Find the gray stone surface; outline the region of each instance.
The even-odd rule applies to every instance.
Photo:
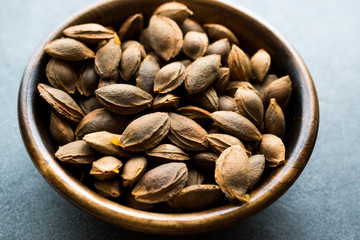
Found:
[[[284,0],[242,0],[237,2],[265,19],[276,28],[293,44],[305,61],[313,77],[317,89],[320,102],[320,129],[316,146],[309,163],[300,177],[287,193],[275,203],[254,217],[233,226],[217,232],[186,237],[190,239],[360,239],[360,202],[359,125],[360,113],[358,105],[360,101],[360,2],[353,0],[288,1]],[[135,233],[114,227],[87,214],[69,203],[51,188],[37,171],[31,161],[23,145],[18,128],[17,117],[17,93],[24,68],[32,53],[43,38],[58,24],[64,19],[94,1],[76,0],[36,0],[30,1],[12,0],[3,2],[0,11],[0,78],[1,83],[0,106],[0,239],[164,239],[166,238]]]

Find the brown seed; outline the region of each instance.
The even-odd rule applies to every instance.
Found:
[[[124,150],[135,151],[143,151],[148,150],[154,147],[160,143],[166,136],[170,127],[169,118],[168,113],[156,112],[154,113],[150,113],[136,119],[129,124],[124,131],[120,140],[120,144]]]
[[[156,203],[163,202],[168,200],[174,196],[179,193],[184,186],[187,180],[188,175],[187,166],[183,163],[166,163],[168,164],[163,164],[151,170],[141,177],[139,181],[132,191],[132,195],[134,196],[137,201],[151,204]]]
[[[215,153],[220,154],[226,149],[229,147],[236,145],[239,145],[245,149],[245,147],[241,141],[235,137],[227,134],[222,134],[216,133],[218,134],[209,134],[207,137],[209,144],[211,148]]]
[[[248,82],[244,81],[230,81],[226,87],[224,91],[224,93],[232,97],[234,97],[236,92],[238,88],[243,87],[245,87],[252,90],[258,95],[260,96],[260,94],[254,86]]]
[[[69,164],[73,165],[77,165],[90,164],[97,159],[97,155],[95,151],[84,141],[82,140],[77,140],[79,141],[74,141],[60,147],[59,148],[55,154],[55,157],[60,161]]]
[[[101,108],[102,108],[102,105],[97,101],[96,96],[92,95],[94,96],[80,98],[79,101],[79,105],[86,115],[87,114],[88,114],[94,110]]]
[[[264,99],[264,94],[265,90],[269,84],[278,79],[278,76],[274,74],[268,74],[265,78],[263,82],[261,83],[257,83],[252,86],[258,91],[261,98],[262,99]]]
[[[194,168],[189,168],[188,171],[188,179],[185,185],[185,187],[193,185],[197,185],[202,183],[204,179],[204,175],[198,171]]]
[[[289,76],[287,75],[276,80],[269,84],[264,93],[264,107],[267,107],[269,103],[271,98],[275,98],[280,107],[284,108],[287,104],[290,98],[292,87],[291,81]]]
[[[147,55],[142,62],[139,67],[138,73],[136,79],[136,86],[145,91],[149,93],[152,93],[156,74],[160,71],[160,67],[158,63],[155,58],[154,59],[151,55]]]
[[[268,72],[270,68],[271,62],[271,58],[269,54],[263,49],[260,49],[253,55],[250,61],[251,65],[252,78],[257,82],[263,82],[264,79]]]
[[[148,39],[151,47],[160,57],[166,61],[168,61],[179,53],[182,47],[183,43],[183,36],[181,31],[179,27],[176,22],[171,19],[167,17],[157,15],[153,15],[150,20],[148,30]]]
[[[176,112],[179,114],[194,120],[210,119],[210,112],[195,106],[188,105],[177,109]]]
[[[47,65],[46,70],[46,75],[51,85],[54,87],[64,91],[70,94],[74,94],[75,90],[75,84],[77,80],[77,76],[75,71],[73,67],[68,63],[57,59],[56,58],[52,58]]]
[[[131,158],[124,164],[123,171],[121,176],[123,180],[123,186],[126,187],[130,187],[134,185],[140,178],[145,172],[147,167],[147,161],[145,157],[141,156],[135,156]]]
[[[155,97],[153,103],[152,107],[154,111],[172,111],[178,108],[180,103],[180,97],[174,95],[174,94],[169,93],[164,95],[159,95]]]
[[[225,89],[228,85],[230,80],[230,69],[226,67],[222,67],[219,69],[219,73],[218,76],[213,85],[213,87],[219,95],[220,94],[225,90]]]
[[[127,19],[121,26],[118,34],[121,41],[125,41],[131,39],[135,39],[139,38],[141,33],[143,29],[143,15],[140,13],[133,15],[128,18]]]
[[[230,52],[230,48],[231,48],[228,38],[225,38],[218,40],[208,46],[206,53],[206,55],[217,54],[221,56],[221,60],[222,64],[225,64],[227,62],[228,56]]]
[[[185,87],[189,94],[194,94],[203,91],[209,87],[214,83],[218,76],[221,65],[220,60],[220,55],[211,55],[199,58],[192,63],[186,70]]]
[[[234,98],[231,97],[226,95],[220,95],[218,98],[219,105],[218,110],[221,111],[236,111],[236,107]]]
[[[243,86],[239,88],[238,89],[235,94],[235,100],[236,106],[240,114],[244,116],[254,123],[256,126],[260,126],[263,120],[264,112],[264,108],[263,103],[259,95],[258,95],[252,90]]]
[[[154,81],[154,92],[157,93],[167,93],[177,88],[184,81],[186,74],[185,70],[186,70],[184,65],[182,63],[178,62],[175,62],[168,64],[161,68],[156,75]]]
[[[74,141],[75,136],[72,127],[64,120],[53,113],[51,113],[50,118],[50,131],[53,138],[58,144],[63,145],[64,145],[70,142]]]
[[[148,93],[144,91],[137,87],[127,84],[115,84],[100,88],[95,91],[98,101],[106,108],[111,111],[121,115],[127,115],[137,113],[142,111],[151,106],[152,96]]]
[[[260,154],[256,155],[254,155],[250,157],[249,158],[250,165],[251,167],[250,184],[248,188],[250,190],[254,188],[260,179],[263,173],[265,166],[265,159],[264,155]]]
[[[227,111],[218,111],[213,113],[212,112],[211,117],[214,121],[217,124],[226,132],[237,137],[241,140],[250,141],[258,141],[262,139],[262,136],[256,127],[251,121],[235,112]]]
[[[81,121],[81,120],[84,116],[84,114],[80,107],[77,104],[67,93],[61,90],[54,88],[42,83],[38,83],[38,91],[40,92],[40,96],[55,110],[55,112],[67,120],[77,123]]]
[[[106,40],[114,38],[114,31],[103,26],[95,23],[87,23],[85,24],[77,25],[66,28],[63,32],[65,36],[79,40],[86,43],[97,43],[103,41],[101,40]]]
[[[281,139],[278,137],[272,134],[264,134],[261,142],[259,148],[259,153],[260,153],[264,154],[266,161],[267,166],[272,167],[276,167],[285,163],[285,147]]]
[[[246,193],[250,184],[251,170],[251,166],[247,155],[245,150],[239,145],[234,146],[230,147],[223,151],[219,157],[216,162],[215,179],[223,193],[224,193],[229,200],[237,200],[241,202],[249,202],[249,197]]]
[[[194,105],[206,110],[210,112],[213,112],[218,110],[219,103],[218,101],[218,97],[215,90],[211,87],[210,87],[204,91],[201,92],[196,94],[190,95],[187,98],[188,102],[194,104]]]
[[[159,15],[167,17],[173,20],[179,24],[181,24],[188,16],[193,14],[193,13],[189,8],[188,10],[187,6],[181,3],[175,2],[169,2],[161,5],[155,10],[153,14],[155,15]]]
[[[205,33],[201,33],[194,31],[190,31],[185,35],[184,39],[183,48],[183,52],[189,57],[194,60],[204,55],[207,49],[208,45],[208,39],[206,34]]]
[[[122,53],[120,45],[120,42],[117,37],[114,39],[110,40],[96,52],[95,63],[95,70],[97,74],[103,78],[109,78],[117,68],[119,64],[121,59]]]
[[[129,157],[132,155],[132,154],[133,153],[122,150],[121,147],[114,145],[112,142],[114,138],[120,139],[122,135],[115,134],[105,131],[101,131],[97,132],[91,133],[84,135],[83,140],[87,142],[94,150],[104,155],[110,156]]]
[[[271,98],[270,101],[268,108],[266,111],[265,116],[264,122],[265,126],[265,132],[268,133],[273,134],[281,138],[284,136],[285,130],[285,118],[283,112],[281,108],[277,103],[275,98]]]
[[[222,129],[215,123],[213,122],[207,130],[208,134],[219,133],[223,133]]]
[[[131,44],[122,54],[122,55],[120,63],[120,74],[122,78],[124,81],[128,81],[135,73],[138,69],[140,65],[141,61],[141,54],[140,50],[136,44]]]
[[[218,206],[224,202],[224,195],[220,189],[218,185],[209,185],[201,184],[199,185],[194,185],[186,187],[180,191],[177,195],[168,201],[169,205],[176,208],[182,209],[193,210],[198,210]]]
[[[249,79],[251,72],[251,68],[250,61],[247,55],[237,46],[233,44],[230,52],[228,58],[228,65],[230,69],[231,77],[236,80],[243,81],[249,81]]]
[[[77,80],[76,85],[76,86],[80,94],[84,95],[87,97],[93,94],[96,89],[97,89],[99,81],[99,77],[96,73],[93,64],[87,64],[81,69],[80,69],[78,82]]]
[[[188,150],[199,151],[208,149],[207,133],[201,126],[191,119],[175,113],[169,113],[170,125],[170,129],[168,137],[171,142],[183,149]]]
[[[184,36],[187,32],[194,31],[202,33],[206,33],[205,32],[201,26],[200,24],[199,24],[195,21],[189,18],[186,18],[180,26]]]
[[[147,155],[151,157],[157,161],[161,163],[184,161],[186,161],[190,159],[189,155],[182,150],[176,146],[171,144],[162,144],[146,152]]]
[[[86,115],[78,125],[75,132],[76,139],[81,139],[87,134],[102,131],[106,131],[117,134],[122,132],[130,121],[129,117],[124,116],[120,116],[108,111],[104,108],[100,108],[93,111]]]
[[[90,173],[94,177],[99,180],[107,180],[113,178],[118,174],[120,169],[122,166],[122,162],[118,159],[114,157],[110,156],[100,158],[92,163],[92,167]]]
[[[212,152],[204,152],[196,154],[192,157],[192,159],[198,169],[204,173],[213,174],[215,169],[215,165],[218,158],[218,155]]]
[[[121,196],[122,194],[121,186],[119,180],[117,179],[110,179],[112,180],[97,181],[94,183],[94,187],[98,190],[98,194],[104,197],[111,197],[116,198]]]
[[[77,61],[95,58],[95,53],[84,44],[76,40],[68,38],[60,38],[62,39],[58,39],[54,40],[47,45],[44,50],[46,53],[55,58],[62,59],[60,60]]]
[[[122,52],[124,52],[127,48],[133,44],[135,44],[139,49],[141,54],[141,58],[145,58],[146,56],[146,52],[144,46],[137,41],[133,40],[127,40],[129,41],[122,42],[121,45]]]
[[[210,39],[210,40],[215,41],[225,38],[227,38],[231,44],[234,44],[239,45],[239,42],[237,38],[233,33],[233,32],[226,27],[222,25],[218,24],[206,24],[205,23],[204,28],[208,35]]]

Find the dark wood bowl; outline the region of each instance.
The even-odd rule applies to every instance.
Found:
[[[230,28],[240,39],[240,47],[250,54],[262,47],[272,55],[272,71],[280,76],[290,75],[293,88],[291,99],[286,113],[287,131],[284,140],[287,149],[286,164],[271,171],[251,194],[251,201],[247,204],[237,204],[231,203],[209,210],[191,213],[171,214],[151,213],[130,208],[101,197],[80,182],[54,158],[55,145],[50,135],[48,127],[49,115],[48,107],[40,98],[36,87],[39,82],[46,82],[45,69],[49,57],[43,53],[44,46],[52,40],[60,37],[63,29],[71,25],[94,22],[118,27],[127,17],[138,12],[142,12],[147,20],[154,8],[167,1],[163,0],[122,0],[97,3],[74,15],[61,24],[42,42],[32,57],[25,71],[19,91],[18,102],[18,114],[21,133],[28,152],[38,170],[53,188],[75,205],[89,213],[99,218],[121,227],[137,231],[161,234],[186,234],[203,232],[215,230],[236,223],[257,213],[271,204],[287,191],[298,177],[306,165],[312,152],[317,136],[319,120],[319,109],[316,91],[310,75],[302,59],[290,44],[272,27],[257,16],[245,9],[237,5],[219,1],[199,0],[177,0],[186,4],[194,13],[194,19],[202,23],[220,23]]]

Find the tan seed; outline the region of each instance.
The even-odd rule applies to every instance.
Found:
[[[230,69],[226,67],[222,67],[219,69],[219,73],[218,76],[213,85],[213,87],[219,95],[220,94],[225,90],[225,89],[228,85],[230,80]]]
[[[201,33],[194,31],[190,31],[185,35],[184,39],[183,48],[183,52],[189,57],[194,60],[204,55],[207,49],[208,45],[208,39],[206,34],[205,33]]]
[[[227,134],[214,133],[216,134],[209,134],[207,137],[209,144],[211,148],[215,153],[220,154],[226,149],[229,147],[236,145],[239,145],[245,149],[245,147],[241,141],[235,137]]]
[[[122,42],[121,45],[122,52],[124,52],[127,48],[133,44],[135,44],[139,49],[141,54],[141,58],[145,58],[146,56],[146,52],[144,46],[137,41],[133,40],[127,40],[129,41]]]
[[[175,113],[169,113],[170,125],[170,131],[168,136],[171,142],[183,149],[192,151],[190,150],[199,151],[208,149],[207,133],[199,124],[189,118],[183,116]]]
[[[135,156],[131,158],[124,164],[123,171],[121,175],[121,176],[123,180],[123,186],[126,187],[130,187],[134,185],[140,178],[145,172],[147,168],[147,160],[145,157],[141,156]]]
[[[180,97],[174,95],[174,94],[169,93],[164,95],[159,95],[155,97],[153,103],[152,107],[154,111],[173,111],[179,107],[180,101]]]
[[[122,166],[122,162],[118,159],[114,157],[110,156],[100,158],[92,163],[92,167],[90,173],[94,177],[99,180],[107,180],[113,178],[118,174],[120,169]]]
[[[80,61],[82,60],[95,58],[95,53],[84,44],[74,39],[66,38],[62,38],[60,39],[56,39],[51,42],[45,47],[44,51],[51,56],[62,60],[75,61]]]
[[[247,55],[237,46],[233,44],[230,52],[228,58],[228,65],[230,69],[231,77],[236,80],[243,81],[249,81],[249,79],[251,72],[251,68],[250,61]]]
[[[237,200],[241,202],[249,202],[249,197],[246,193],[250,184],[251,170],[251,166],[247,155],[245,150],[239,145],[234,146],[230,147],[223,151],[219,157],[216,162],[215,179],[223,193],[224,193],[229,200]]]
[[[97,101],[96,96],[93,95],[89,97],[83,97],[79,99],[79,105],[85,114],[88,114],[93,111],[97,109],[102,108],[102,105]]]
[[[196,120],[210,119],[210,112],[195,106],[188,105],[177,109],[176,112],[181,115],[185,116],[191,119]]]
[[[236,107],[234,98],[231,97],[226,95],[220,95],[218,98],[219,105],[218,110],[221,111],[236,111],[237,108]]]
[[[166,61],[168,61],[179,53],[182,47],[183,43],[183,36],[181,31],[179,27],[176,22],[171,19],[167,17],[157,15],[153,15],[150,20],[148,30],[148,36],[149,43],[151,47],[160,57]]]
[[[93,23],[85,23],[87,24],[82,24],[73,26],[66,28],[63,32],[65,36],[79,40],[86,43],[97,43],[103,41],[101,40],[106,40],[114,38],[114,31],[103,26],[99,24]]]
[[[113,112],[122,115],[127,115],[137,113],[142,111],[151,106],[152,96],[148,93],[144,91],[137,87],[127,84],[115,84],[97,89],[95,92],[98,100],[104,107]]]
[[[291,81],[289,76],[288,75],[275,80],[269,84],[264,93],[264,107],[268,107],[271,98],[275,98],[280,107],[284,108],[287,104],[290,98],[290,97],[292,90],[292,86]]]
[[[84,116],[84,114],[80,107],[77,104],[67,93],[61,90],[54,88],[42,83],[38,83],[38,91],[40,92],[40,96],[55,110],[55,112],[67,120],[77,123],[81,121],[81,120]]]
[[[264,108],[263,103],[259,95],[258,95],[252,90],[243,86],[239,88],[238,89],[235,94],[235,101],[237,109],[241,115],[245,116],[247,118],[251,121],[257,126],[259,126],[262,124],[264,113]]]
[[[218,110],[219,104],[218,97],[216,91],[211,87],[209,87],[209,88],[199,93],[191,95],[188,96],[187,99],[188,102],[194,104],[194,105],[206,110],[210,112],[213,112]]]
[[[104,197],[108,197],[117,198],[121,196],[122,194],[121,186],[119,180],[117,179],[110,179],[112,180],[97,181],[94,183],[94,187],[98,190],[98,194]]]
[[[285,147],[281,139],[278,137],[272,134],[264,134],[261,142],[259,148],[259,152],[263,154],[264,154],[266,161],[267,166],[272,167],[276,167],[285,163]]]
[[[224,195],[220,189],[219,186],[215,185],[200,184],[198,185],[194,185],[186,187],[180,191],[180,193],[173,198],[168,201],[169,205],[176,208],[182,209],[193,210],[198,210],[218,206],[224,202]]]
[[[190,159],[189,155],[182,150],[176,146],[171,144],[162,144],[146,152],[147,155],[151,157],[157,161],[161,163],[184,161],[186,161]]]
[[[153,90],[154,82],[156,75],[159,71],[160,67],[158,63],[155,58],[150,55],[147,55],[142,62],[139,67],[138,73],[136,79],[136,86],[145,91],[152,94]]]
[[[83,137],[83,140],[87,142],[94,150],[104,155],[110,156],[127,157],[131,156],[133,154],[130,152],[128,152],[121,149],[121,147],[117,146],[112,143],[112,139],[115,138],[120,139],[122,135],[115,134],[105,131],[98,131],[100,132],[95,132],[87,134]]]
[[[59,60],[55,58],[52,58],[47,65],[46,70],[46,75],[50,83],[53,87],[57,88],[66,92],[69,94],[74,94],[75,90],[75,84],[77,80],[77,76],[75,70],[69,63]]]
[[[269,84],[278,79],[278,76],[274,74],[268,74],[265,78],[263,82],[261,83],[257,83],[252,86],[258,91],[260,96],[263,101],[264,99],[264,94],[265,90]]]
[[[166,201],[168,200],[180,192],[184,186],[187,180],[188,176],[188,171],[186,165],[183,163],[166,163],[168,164],[163,164],[151,170],[141,177],[139,181],[132,191],[132,195],[134,196],[137,201],[152,204]]]
[[[285,130],[285,118],[283,112],[281,108],[277,103],[275,98],[271,98],[270,101],[268,109],[266,110],[264,122],[265,126],[265,132],[268,133],[273,134],[281,138],[284,136]]]
[[[263,49],[260,49],[252,56],[250,61],[251,65],[252,78],[256,81],[259,82],[263,82],[264,79],[268,72],[270,68],[271,62],[271,58],[269,54]]]
[[[103,46],[96,52],[95,63],[95,70],[100,77],[104,78],[108,78],[112,75],[114,71],[116,71],[121,59],[122,53],[119,40],[113,39],[111,39]]]
[[[126,48],[126,49],[122,54],[120,64],[120,74],[122,78],[124,81],[128,81],[135,73],[138,69],[140,65],[141,61],[141,53],[139,47],[135,44],[133,44]]]
[[[93,64],[86,64],[81,70],[80,68],[79,78],[76,84],[76,86],[80,94],[84,95],[88,97],[88,96],[92,95],[97,88],[99,83],[99,77],[96,73]]]
[[[73,165],[77,165],[90,164],[97,159],[97,155],[95,151],[84,141],[82,140],[77,140],[79,141],[74,141],[60,147],[59,148],[55,154],[55,157],[60,161],[69,164]]]
[[[237,137],[241,140],[250,141],[258,141],[262,139],[262,136],[256,127],[251,121],[235,112],[227,111],[218,111],[212,113],[211,116],[215,123],[226,132],[232,135]]]
[[[187,6],[181,3],[175,2],[169,2],[161,5],[155,10],[153,14],[155,15],[159,15],[167,17],[173,20],[179,24],[181,24],[188,16],[193,14],[193,13],[189,8],[188,10]]]
[[[154,147],[160,143],[166,136],[169,130],[170,125],[169,121],[169,117],[167,113],[156,112],[154,113],[150,113],[136,119],[129,124],[124,131],[120,140],[120,144],[124,150],[135,151],[143,151],[148,150]]]
[[[185,88],[189,94],[193,94],[198,93],[203,91],[209,87],[214,83],[218,76],[221,65],[220,60],[220,55],[207,55],[209,56],[201,57],[196,60],[186,69]]]
[[[64,145],[70,142],[74,141],[75,136],[72,127],[63,119],[59,117],[55,114],[51,112],[50,119],[50,132],[54,140],[60,145]]]
[[[157,93],[167,93],[174,90],[175,89],[182,84],[186,76],[185,67],[182,63],[178,62],[174,62],[169,64],[168,64],[161,68],[156,75],[154,81],[154,92]]]
[[[215,41],[225,38],[227,38],[231,44],[234,44],[239,45],[239,42],[237,38],[231,30],[224,26],[219,24],[206,24],[205,23],[204,28],[208,35],[210,40]]]
[[[244,81],[230,81],[226,87],[225,86],[224,93],[232,97],[234,97],[236,92],[238,88],[243,87],[245,87],[254,91],[257,95],[261,96],[260,94],[254,86],[248,82]]]
[[[188,179],[185,185],[185,187],[193,185],[203,184],[202,183],[204,179],[204,175],[198,171],[194,168],[189,168],[188,171]]]
[[[260,154],[258,154],[250,157],[249,158],[250,165],[251,167],[251,171],[250,184],[248,188],[250,190],[254,188],[259,181],[263,173],[265,166],[265,159],[264,155]]]

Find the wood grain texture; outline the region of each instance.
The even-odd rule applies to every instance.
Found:
[[[287,127],[284,142],[287,149],[286,164],[272,171],[260,183],[251,194],[251,201],[247,204],[236,204],[232,203],[216,208],[200,212],[179,214],[166,214],[152,213],[131,209],[101,197],[79,182],[72,174],[56,161],[53,155],[56,146],[52,140],[48,128],[49,111],[46,105],[40,98],[36,88],[38,82],[45,82],[45,68],[49,58],[43,52],[44,46],[53,39],[60,37],[63,29],[72,25],[90,22],[95,22],[105,25],[113,25],[118,28],[127,17],[139,12],[144,13],[144,18],[148,19],[152,11],[166,0],[121,0],[101,2],[79,12],[59,25],[40,45],[32,57],[25,71],[19,91],[18,102],[18,113],[19,123],[23,140],[29,154],[38,170],[54,189],[76,206],[93,215],[118,226],[132,230],[160,234],[189,234],[216,230],[240,221],[257,213],[265,208],[278,199],[296,180],[308,162],[316,141],[319,123],[319,109],[316,91],[310,75],[301,58],[291,45],[274,29],[254,14],[243,8],[234,4],[226,5],[220,1],[198,0],[179,0],[187,5],[194,13],[194,19],[202,23],[220,23],[231,29],[239,39],[241,47],[251,55],[259,48],[265,49],[272,57],[272,72],[276,72],[280,76],[289,74],[292,80],[293,90],[286,116],[286,123]]]

